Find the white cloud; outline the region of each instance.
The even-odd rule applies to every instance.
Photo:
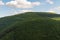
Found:
[[[33,12],[33,10],[21,10],[20,12],[22,13],[27,12]]]
[[[58,14],[60,14],[60,5],[59,7],[55,7],[50,9],[49,11],[52,11]]]
[[[60,10],[60,5],[59,7],[55,7],[50,9],[51,10]]]
[[[44,12],[46,12],[55,13],[55,11],[51,10],[47,11]]]
[[[14,1],[7,2],[6,5],[9,6],[19,8],[33,8],[31,7],[36,6],[40,5],[40,2],[30,2],[26,0],[12,0]]]
[[[19,10],[12,13],[16,14],[28,12],[33,12],[33,10]]]
[[[51,0],[46,0],[46,2],[50,4],[54,4],[55,3]]]
[[[40,2],[33,2],[32,5],[38,5],[36,6],[40,5]]]
[[[3,5],[5,4],[1,1],[3,0],[0,0],[0,6]]]
[[[9,10],[8,13],[9,13],[12,15],[19,14],[27,12],[33,12],[33,10],[17,10],[11,9],[13,10]],[[10,11],[11,12],[9,12],[9,11]]]

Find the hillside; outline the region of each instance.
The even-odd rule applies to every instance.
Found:
[[[20,14],[12,16],[4,17],[5,18],[0,18],[0,40],[60,40],[60,20],[54,20],[58,18],[60,17],[60,15],[56,14],[54,14],[46,12],[28,12],[26,13]],[[57,17],[57,18],[56,18],[56,17]]]

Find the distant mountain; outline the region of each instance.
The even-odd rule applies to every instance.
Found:
[[[59,20],[55,20],[51,18],[56,18],[60,17],[60,15],[54,13],[53,15],[53,13],[45,12],[26,12],[28,13],[18,14],[13,16],[3,17],[5,18],[0,18],[0,40],[60,40],[60,21]]]

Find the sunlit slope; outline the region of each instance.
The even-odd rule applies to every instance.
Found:
[[[60,17],[56,17],[54,18],[50,18],[54,20],[60,21]]]

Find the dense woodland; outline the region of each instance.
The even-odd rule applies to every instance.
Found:
[[[28,13],[18,14],[13,16],[9,16],[1,18],[0,19],[0,40],[60,40],[60,20],[54,20],[56,19],[60,19],[60,15],[54,13],[44,12],[26,12]]]

